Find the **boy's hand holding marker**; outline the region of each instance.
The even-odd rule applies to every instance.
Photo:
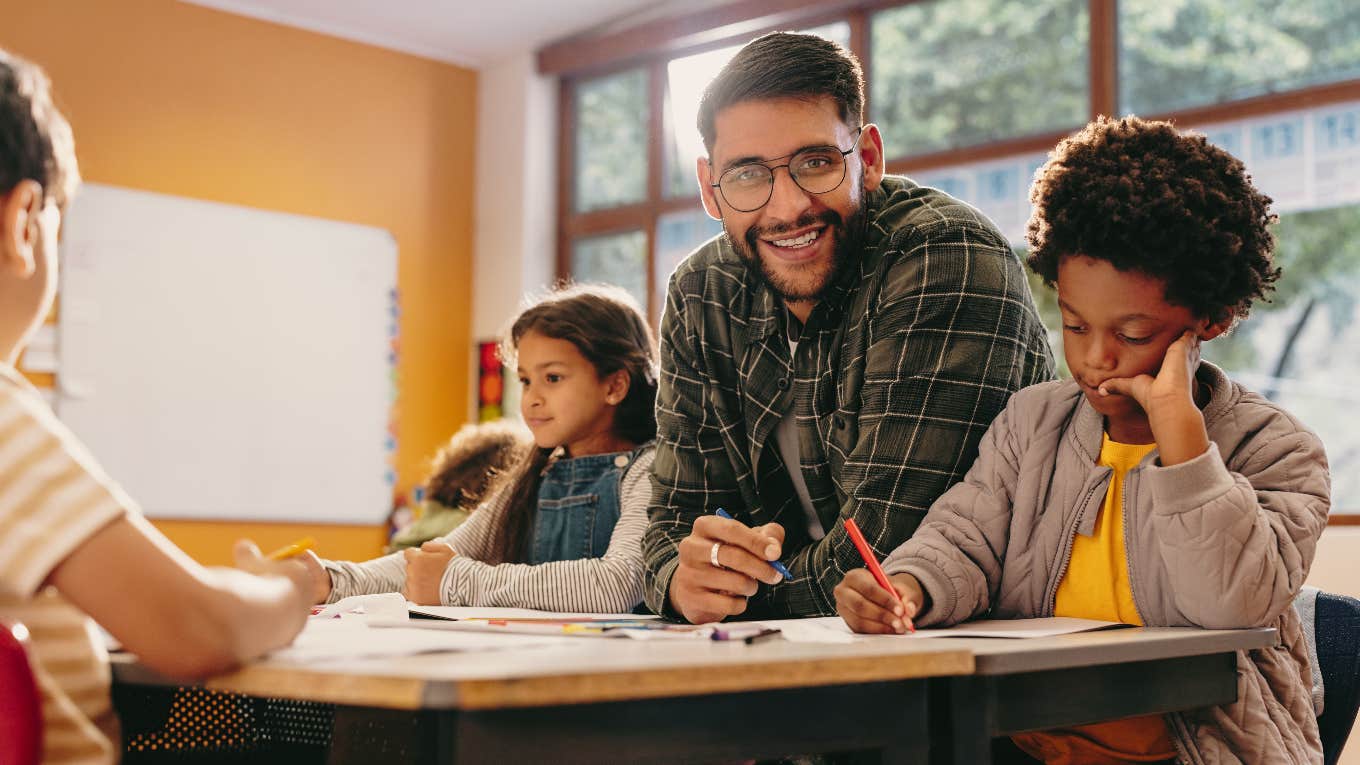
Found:
[[[838,612],[854,632],[899,634],[915,630],[912,620],[924,608],[925,596],[917,578],[909,574],[900,574],[890,578],[883,572],[871,548],[853,519],[847,518],[844,522],[845,530],[868,568],[850,570],[834,591]]]
[[[679,544],[679,562],[670,587],[671,605],[689,622],[698,624],[718,621],[745,612],[748,598],[756,593],[760,582],[773,585],[785,578],[773,565],[781,555],[784,533],[782,526],[773,523],[752,528],[723,513],[696,518],[691,534]]]
[[[914,629],[912,619],[923,610],[925,597],[923,590],[914,576],[905,573],[889,576],[888,580],[894,589],[893,593],[884,589],[866,567],[850,570],[834,591],[837,612],[854,632],[870,634],[902,634]]]
[[[419,549],[409,548],[403,551],[406,564],[405,586],[402,593],[408,601],[421,605],[442,605],[440,586],[445,571],[449,563],[456,555],[452,547],[441,540],[432,540],[424,542]]]

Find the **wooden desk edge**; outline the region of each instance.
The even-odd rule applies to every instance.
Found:
[[[1184,635],[1193,635],[1200,631],[1190,629],[1164,633],[1164,640],[1121,643],[1114,646],[1119,653],[1113,662],[1105,645],[1082,646],[1075,649],[1066,645],[1043,645],[1034,639],[1015,646],[1029,648],[1026,653],[975,651],[975,675],[988,676],[1118,663],[1122,663],[1258,649],[1275,645],[1279,641],[1274,627],[1233,630],[1209,630],[1212,634],[1198,635],[1193,651],[1184,651]],[[1082,635],[1117,635],[1125,630],[1060,635],[1057,640],[1082,639]],[[1154,630],[1160,628],[1134,628],[1144,630]]]
[[[201,682],[204,689],[269,698],[286,698],[340,705],[402,709],[447,709],[484,710],[581,704],[892,681],[970,674],[975,669],[972,651],[964,649],[888,655],[870,655],[809,660],[793,659],[747,665],[721,665],[570,673],[482,679],[449,679],[327,672],[310,669],[252,665]],[[164,686],[191,685],[166,679],[138,664],[133,656],[117,655],[113,658],[114,682]]]
[[[497,679],[456,681],[442,688],[432,684],[426,698],[427,706],[435,708],[455,707],[468,710],[482,710],[609,702],[666,697],[691,696],[905,680],[970,674],[975,670],[972,652],[962,647],[958,650],[890,655],[872,655],[811,660],[789,660],[742,666],[725,665],[684,667],[617,672],[596,672]]]
[[[201,687],[207,690],[248,695],[263,698],[284,698],[329,704],[415,710],[422,709],[428,681],[424,678],[327,672],[308,669],[251,665],[195,683],[180,682],[163,677],[139,664],[134,657],[126,654],[116,654],[111,657],[114,682],[141,685]]]

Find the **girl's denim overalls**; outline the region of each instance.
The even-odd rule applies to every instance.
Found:
[[[527,562],[532,564],[600,557],[605,553],[620,513],[620,484],[622,475],[643,447],[630,451],[560,459],[546,468],[538,494],[538,508]]]

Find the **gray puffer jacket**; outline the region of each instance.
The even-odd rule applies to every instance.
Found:
[[[1322,753],[1311,698],[1307,651],[1293,599],[1305,581],[1328,512],[1330,479],[1323,446],[1313,433],[1275,404],[1229,380],[1220,369],[1203,362],[1196,375],[1213,393],[1203,413],[1212,446],[1203,456],[1172,467],[1160,467],[1155,450],[1125,477],[1125,529],[1130,581],[1137,610],[1147,625],[1216,628],[1276,627],[1282,640],[1276,647],[1239,653],[1236,703],[1166,716],[1182,761],[1194,765],[1228,763],[1321,763]],[[1072,380],[1035,385],[1016,393],[985,435],[976,461],[963,480],[937,499],[915,535],[891,554],[883,567],[890,573],[913,573],[930,596],[931,605],[917,623],[946,626],[977,617],[1018,618],[1051,616],[1076,533],[1092,534],[1112,471],[1097,464],[1104,422]]]

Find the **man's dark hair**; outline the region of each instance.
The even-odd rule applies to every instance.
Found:
[[[1274,239],[1268,227],[1277,219],[1269,210],[1271,200],[1255,188],[1242,162],[1201,135],[1180,133],[1170,123],[1130,117],[1115,120],[1103,116],[1060,143],[1037,174],[1030,195],[1034,210],[1027,227],[1028,265],[1052,287],[1062,257],[1076,255],[1105,260],[1119,270],[1137,272],[1165,281],[1165,300],[1216,322],[1246,316],[1253,301],[1266,296],[1281,273],[1272,263]]]
[[[857,59],[837,44],[816,35],[776,32],[759,37],[742,48],[707,87],[700,102],[697,123],[707,152],[711,154],[715,139],[715,122],[717,113],[728,106],[747,101],[786,98],[814,99],[831,96],[839,108],[841,119],[853,129],[860,126],[863,116],[864,90],[862,69]]]
[[[8,193],[23,180],[33,180],[42,185],[45,199],[53,199],[64,208],[79,181],[72,132],[68,123],[52,103],[48,78],[41,68],[0,49],[0,194]]]

